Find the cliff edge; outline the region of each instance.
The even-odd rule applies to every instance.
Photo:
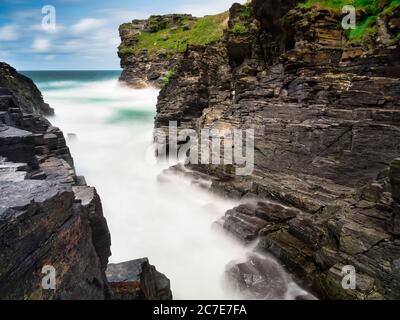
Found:
[[[103,212],[100,198],[95,189],[87,185],[84,178],[76,174],[72,158],[62,132],[42,116],[51,114],[49,106],[43,102],[41,93],[30,79],[18,74],[11,66],[0,62],[0,299],[15,300],[51,300],[56,299],[71,300],[138,299],[172,299],[169,281],[165,276],[159,273],[148,262],[136,261],[131,262],[124,268],[127,278],[122,274],[116,281],[108,267],[108,261],[111,254],[111,237]],[[124,287],[124,296],[119,294],[118,287]],[[131,277],[133,271],[137,278]]]
[[[213,182],[212,190],[228,196],[252,200],[227,212],[223,227],[245,242],[259,239],[258,250],[273,253],[303,284],[321,297],[335,299],[400,299],[400,226],[398,165],[400,153],[400,52],[399,48],[400,8],[398,1],[376,1],[357,7],[357,29],[345,31],[341,25],[343,16],[340,3],[329,1],[253,1],[246,5],[234,4],[229,12],[229,19],[222,38],[207,44],[188,43],[186,49],[173,65],[173,72],[163,84],[157,106],[156,128],[168,129],[169,121],[176,121],[181,129],[255,129],[255,170],[251,176],[237,177],[228,166],[194,165],[189,168],[207,174]],[[342,267],[351,265],[357,272],[357,287],[354,291],[342,288]]]

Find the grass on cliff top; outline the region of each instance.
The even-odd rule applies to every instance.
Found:
[[[353,5],[356,9],[363,12],[363,21],[357,21],[356,29],[348,31],[346,35],[349,40],[354,43],[360,43],[368,36],[375,34],[377,31],[376,26],[376,22],[380,14],[389,14],[399,7],[400,7],[400,0],[307,0],[298,6],[304,8],[310,8],[316,6],[321,8],[335,11],[341,13],[342,8],[346,5]]]
[[[217,15],[206,16],[195,21],[188,22],[190,29],[186,31],[184,27],[176,28],[167,28],[153,33],[151,32],[141,32],[138,42],[134,47],[120,47],[120,52],[123,54],[134,54],[138,53],[144,49],[147,49],[150,54],[156,54],[165,51],[167,54],[185,51],[188,44],[201,45],[205,45],[221,39],[225,28],[227,27],[227,20],[229,16],[229,12],[225,12]]]
[[[368,13],[375,14],[379,13],[380,9],[379,8],[379,4],[380,0],[307,0],[302,4],[300,6],[305,8],[309,8],[314,6],[318,6],[322,8],[328,9],[337,10],[341,11],[342,8],[347,5],[352,5],[358,9],[361,9]]]

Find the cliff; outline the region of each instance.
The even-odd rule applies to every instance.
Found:
[[[76,175],[72,158],[62,132],[42,116],[52,110],[43,101],[41,94],[31,80],[21,75],[5,63],[0,63],[0,299],[37,300],[57,299],[70,300],[102,300],[115,297],[109,286],[106,271],[110,254],[111,238],[103,212],[100,198],[95,188],[87,186],[84,178]],[[161,293],[165,295],[170,289],[166,277],[149,268],[135,268],[136,272],[155,286],[161,282],[164,286]],[[128,291],[126,295],[135,298],[140,287],[140,278],[135,292]],[[157,299],[157,292],[147,299]]]
[[[226,23],[228,15],[227,13],[199,18],[184,14],[174,14],[162,16],[152,16],[146,20],[134,20],[130,23],[126,23],[120,26],[119,30],[121,39],[118,54],[121,60],[121,67],[124,69],[119,80],[130,86],[136,88],[142,88],[148,86],[162,87],[174,73],[174,67],[178,60],[182,57],[188,43],[193,43],[206,45],[222,38],[223,28]]]
[[[87,186],[83,178],[76,175],[72,158],[61,131],[50,124],[42,115],[51,109],[44,103],[39,91],[30,79],[20,75],[6,64],[1,64],[0,71],[0,89],[0,244],[1,251],[0,268],[0,298],[5,299],[104,299],[108,289],[105,272],[110,254],[110,235],[103,214],[100,200],[94,188]],[[56,290],[43,290],[42,279],[48,274],[44,266],[50,266],[55,269]]]
[[[181,128],[202,129],[254,128],[255,132],[255,169],[252,175],[245,177],[236,176],[228,166],[193,165],[191,169],[205,173],[213,181],[212,190],[231,197],[256,199],[227,212],[223,226],[244,241],[259,239],[258,250],[272,252],[299,281],[323,298],[366,299],[400,299],[400,260],[398,176],[398,158],[400,154],[400,98],[399,3],[395,1],[371,1],[370,5],[357,7],[358,29],[347,31],[341,27],[342,16],[340,3],[329,1],[253,1],[247,5],[234,4],[230,10],[228,25],[221,40],[205,45],[189,44],[182,56],[174,65],[174,72],[160,92],[157,107],[156,128],[167,129],[169,121],[176,121]],[[341,272],[344,265],[353,265],[357,273],[357,290],[343,290]]]
[[[54,114],[54,110],[50,106],[44,102],[42,95],[38,88],[34,85],[33,81],[27,77],[18,73],[15,69],[5,63],[0,62],[0,87],[8,88],[17,94],[15,96],[23,111],[28,113],[32,113],[36,115],[50,115]]]

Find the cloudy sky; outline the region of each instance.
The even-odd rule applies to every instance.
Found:
[[[15,0],[0,0],[0,61],[4,61],[12,65],[19,70],[112,70],[119,69],[119,60],[117,56],[117,48],[120,42],[118,34],[118,26],[122,23],[131,21],[132,19],[145,18],[152,14],[181,13],[190,13],[196,16],[218,13],[227,10],[234,1],[229,0],[111,0]],[[44,7],[50,5],[55,7],[56,27],[52,29],[47,18],[49,12]],[[43,28],[43,18],[47,27]]]

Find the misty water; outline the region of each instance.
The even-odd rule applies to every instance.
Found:
[[[55,110],[56,115],[49,120],[63,130],[75,162],[77,174],[85,176],[88,184],[96,187],[101,197],[112,238],[112,255],[110,262],[117,263],[144,257],[148,257],[151,263],[170,278],[174,299],[231,299],[240,298],[234,292],[227,290],[224,281],[224,272],[228,263],[234,260],[243,259],[251,249],[236,241],[214,226],[214,222],[220,219],[228,209],[234,207],[237,203],[219,198],[191,184],[190,180],[177,176],[169,175],[160,181],[159,176],[168,166],[156,163],[152,146],[152,136],[158,89],[134,90],[120,86],[117,80],[120,72],[92,72],[28,72],[42,91],[45,99]],[[299,294],[299,288],[294,288],[293,293]],[[287,299],[293,298],[293,294],[287,293]]]

